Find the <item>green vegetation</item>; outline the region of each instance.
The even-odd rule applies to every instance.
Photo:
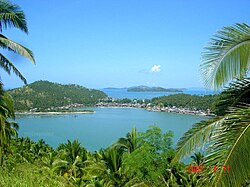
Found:
[[[24,12],[22,11],[18,5],[10,3],[10,2],[5,0],[1,0],[0,3],[0,34],[0,46],[2,49],[6,49],[17,54],[19,54],[24,57],[31,61],[32,63],[36,63],[35,62],[32,51],[18,43],[15,42],[2,34],[3,30],[9,28],[16,28],[27,34],[28,30]],[[1,53],[0,54],[0,66],[3,70],[9,74],[10,74],[12,70],[25,84],[27,83],[25,78],[24,77],[11,61],[7,58]]]
[[[184,156],[188,155],[202,146],[206,147],[203,162],[207,168],[211,168],[215,166],[219,168],[231,167],[230,172],[221,170],[217,172],[213,172],[212,170],[206,169],[200,174],[199,186],[214,186],[218,187],[231,186],[249,186],[250,170],[250,152],[249,148],[250,140],[250,91],[249,86],[250,78],[244,78],[248,73],[250,62],[249,58],[250,52],[250,27],[246,24],[237,24],[233,26],[222,28],[215,36],[204,52],[203,61],[201,68],[206,85],[214,87],[216,89],[221,87],[229,81],[234,80],[222,93],[216,106],[216,111],[221,116],[194,125],[180,140],[177,145],[177,151],[172,162],[174,163]],[[234,78],[240,78],[237,80]]]
[[[10,143],[10,139],[17,134],[16,131],[18,129],[18,125],[14,122],[10,122],[9,120],[13,120],[15,117],[12,97],[7,93],[3,91],[3,85],[0,80],[0,168],[3,163],[3,157],[5,156]],[[4,29],[12,28],[16,28],[22,31],[27,34],[28,30],[24,12],[20,8],[18,5],[10,3],[9,1],[2,0],[0,3],[0,32],[2,33]],[[6,49],[10,51],[20,55],[26,58],[35,64],[35,62],[32,51],[18,43],[15,42],[2,34],[0,34],[0,45],[2,49]],[[1,53],[0,54],[0,66],[3,70],[9,74],[13,71],[25,84],[26,80],[12,62]]]
[[[166,106],[164,107],[171,106],[169,107],[175,106],[179,108],[186,108],[200,110],[205,110],[209,109],[212,111],[216,110],[215,109],[215,106],[214,106],[217,101],[218,97],[218,95],[207,95],[203,96],[184,94],[173,94],[175,95],[163,96],[158,98],[154,98],[152,99],[152,103],[155,105],[161,105]]]
[[[79,144],[77,140],[59,145],[57,149],[53,149],[42,140],[36,143],[27,138],[17,138],[18,124],[9,121],[15,118],[12,96],[2,90],[2,84],[0,84],[0,186],[84,186],[88,187],[97,186],[189,186],[249,186],[250,170],[250,153],[249,149],[250,139],[250,109],[249,86],[250,79],[246,78],[250,63],[250,27],[245,24],[237,24],[231,27],[225,27],[215,35],[204,53],[201,69],[206,85],[219,88],[231,80],[237,78],[220,96],[215,108],[220,116],[196,124],[179,140],[176,151],[171,143],[173,135],[170,131],[163,133],[159,127],[152,126],[145,132],[138,133],[135,128],[124,137],[119,139],[116,143],[105,149],[91,153]],[[91,90],[75,85],[61,85],[42,80],[22,88],[9,91],[16,100],[16,107],[25,110],[34,107],[45,109],[49,106],[56,107],[78,103],[87,105],[95,103],[100,99],[107,96],[98,90]],[[0,1],[1,16],[0,33],[6,27],[15,27],[26,33],[28,32],[24,15],[18,6],[5,1]],[[33,53],[29,50],[0,34],[1,47],[20,54],[34,62]],[[177,97],[190,97],[186,95],[176,95],[154,99],[157,104],[186,106],[193,107],[199,103],[195,96],[184,103],[179,102]],[[205,166],[203,172],[189,173],[186,165],[180,162],[181,158],[194,152],[203,145],[204,155],[196,152],[191,163],[197,166]],[[0,65],[8,74],[12,70],[26,84],[26,80],[9,60],[0,53]],[[207,96],[205,104],[198,107],[208,106],[208,97],[210,102],[215,96]],[[223,167],[232,168],[229,173],[224,171]],[[210,169],[215,166],[220,169],[216,172]],[[169,98],[173,100],[171,104]]]
[[[187,166],[183,164],[170,164],[175,153],[172,142],[173,133],[169,131],[163,134],[159,127],[152,126],[145,132],[137,132],[135,128],[130,131],[125,138],[120,138],[117,142],[104,150],[96,151],[92,153],[87,150],[76,140],[61,144],[54,150],[42,140],[34,142],[27,138],[17,138],[11,139],[10,144],[4,157],[2,166],[0,169],[0,185],[3,186],[90,186],[125,186],[129,187],[134,185],[143,186],[187,186],[196,183],[197,179],[196,175],[187,172]]]
[[[6,170],[5,168],[1,168],[0,171],[0,186],[17,187],[31,187],[38,186],[45,187],[49,186],[62,187],[67,186],[67,181],[62,177],[56,175],[50,172],[45,168],[40,169],[37,165],[29,163],[24,163],[20,164],[16,164],[14,169],[12,170]]]
[[[92,89],[88,89],[84,87],[74,84],[64,85],[47,81],[37,81],[21,88],[10,90],[8,92],[13,98],[15,102],[15,110],[20,111],[26,111],[36,107],[38,111],[44,111],[49,108],[52,110],[58,110],[58,107],[67,106],[68,109],[72,105],[77,104],[81,104],[87,106],[93,105],[97,103],[101,99],[106,97],[106,94],[101,91]]]
[[[137,86],[135,87],[131,87],[126,90],[129,92],[180,92],[184,91],[182,89],[170,88],[166,89],[166,88],[159,87],[155,87],[141,86]]]

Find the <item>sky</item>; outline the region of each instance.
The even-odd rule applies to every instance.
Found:
[[[25,13],[28,24],[29,34],[25,34],[19,30],[13,28],[2,31],[4,35],[32,50],[36,61],[35,65],[22,57],[8,52],[8,56],[27,79],[28,84],[41,79],[65,84],[74,83],[90,88],[121,87],[126,87],[139,85],[171,87],[178,88],[203,87],[203,82],[199,70],[201,62],[201,54],[204,48],[214,34],[222,27],[244,22],[249,24],[250,19],[249,8],[250,0],[211,0],[207,1],[193,0],[95,0],[76,0],[72,1],[60,0],[38,0],[34,1],[20,0],[12,0],[11,2],[19,5]],[[0,76],[6,88],[14,88],[24,85],[15,74],[8,75],[0,69]]]

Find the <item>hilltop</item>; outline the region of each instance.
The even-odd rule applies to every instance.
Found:
[[[167,88],[159,87],[150,87],[141,85],[141,86],[130,87],[126,90],[129,92],[182,92],[183,90],[184,89],[171,88],[165,89]]]
[[[44,110],[50,108],[54,108],[63,106],[67,106],[75,104],[78,105],[90,106],[95,104],[100,100],[108,96],[103,92],[98,90],[90,89],[84,87],[79,85],[73,84],[69,84],[65,85],[57,83],[53,83],[48,81],[37,81],[35,82],[23,87],[14,89],[8,91],[13,98],[15,103],[15,109],[18,111],[25,111],[36,108],[40,110]]]

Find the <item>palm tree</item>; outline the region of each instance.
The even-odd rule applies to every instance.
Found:
[[[14,122],[9,122],[8,119],[13,119],[15,118],[14,113],[13,101],[10,95],[6,93],[5,92],[2,96],[0,93],[0,165],[2,165],[3,161],[3,155],[6,153],[7,149],[8,145],[9,147],[11,137],[13,137],[17,136],[18,125]]]
[[[3,35],[2,33],[3,29],[11,28],[13,27],[19,29],[25,33],[28,34],[28,30],[24,12],[21,9],[18,5],[10,3],[10,2],[5,0],[1,0],[0,2],[0,47],[4,49],[6,49],[12,52],[19,54],[24,57],[28,59],[32,62],[35,63],[34,57],[32,51],[18,43],[17,43]],[[26,85],[28,83],[24,77],[9,59],[5,57],[1,52],[0,54],[0,67],[2,68],[9,74],[11,73],[11,69]]]
[[[93,157],[86,161],[85,162],[86,166],[84,170],[88,173],[84,176],[88,182],[97,182],[97,181],[101,182],[106,185],[103,186],[124,186],[120,184],[122,183],[122,178],[123,177],[121,171],[122,158],[124,151],[115,146],[111,146],[104,150],[97,151],[93,156]]]
[[[53,166],[53,170],[60,174],[70,178],[78,178],[82,176],[82,171],[83,163],[87,158],[87,151],[83,148],[81,146],[77,139],[72,142],[68,140],[67,144],[61,144],[58,148],[59,154],[59,158],[54,161],[52,165]]]
[[[244,23],[241,24],[237,23],[235,25],[223,28],[219,31],[217,33],[206,48],[203,54],[203,62],[201,66],[201,71],[205,81],[205,86],[211,86],[215,88],[219,88],[224,86],[228,82],[237,78],[240,79],[244,78],[249,69],[250,61],[250,26]]]
[[[193,156],[191,156],[191,157],[193,161],[197,166],[201,166],[203,162],[203,159],[204,155],[200,152],[196,153],[195,152]]]
[[[234,25],[230,27],[225,27],[220,30],[210,42],[203,55],[203,63],[201,69],[205,81],[205,85],[214,87],[216,89],[222,87],[231,80],[236,81],[227,87],[228,89],[223,92],[218,107],[223,107],[222,115],[206,121],[196,124],[188,131],[184,135],[179,141],[177,145],[177,152],[173,161],[177,161],[184,156],[190,154],[203,145],[205,150],[204,162],[204,170],[201,174],[200,183],[201,186],[207,185],[212,186],[240,186],[249,178],[250,170],[250,152],[248,148],[250,141],[250,108],[249,86],[247,78],[243,79],[248,73],[250,62],[250,27],[245,23]],[[218,170],[213,170],[214,166]],[[229,104],[225,104],[227,100]]]
[[[15,42],[2,34],[3,29],[11,28],[13,27],[19,29],[27,34],[28,32],[27,24],[25,18],[24,12],[20,8],[19,6],[11,3],[5,0],[1,0],[0,3],[0,46],[2,49],[6,49],[12,52],[19,54],[24,57],[28,59],[35,64],[35,62],[32,51],[18,43]],[[13,102],[12,98],[8,94],[3,92],[1,80],[0,82],[0,166],[3,162],[3,157],[9,144],[10,138],[16,135],[16,130],[18,129],[18,125],[13,122],[9,122],[8,119],[15,119],[14,111]],[[9,59],[5,57],[1,52],[0,55],[0,67],[2,68],[9,74],[11,73],[11,69],[26,85],[27,82],[23,75],[19,71]]]
[[[137,147],[138,149],[138,140],[136,128],[132,128],[132,131],[127,133],[126,138],[119,138],[117,142],[113,145],[116,147],[124,148],[125,149],[130,153],[132,153]]]

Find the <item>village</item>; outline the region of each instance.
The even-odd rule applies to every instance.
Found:
[[[185,108],[179,108],[175,106],[170,106],[154,105],[151,103],[139,103],[135,101],[128,103],[120,103],[115,101],[117,100],[112,100],[112,102],[100,102],[95,105],[97,107],[105,107],[110,108],[108,107],[121,108],[143,108],[148,111],[155,112],[172,112],[182,114],[200,115],[205,116],[214,116],[214,115],[208,108],[206,111],[202,110]]]

